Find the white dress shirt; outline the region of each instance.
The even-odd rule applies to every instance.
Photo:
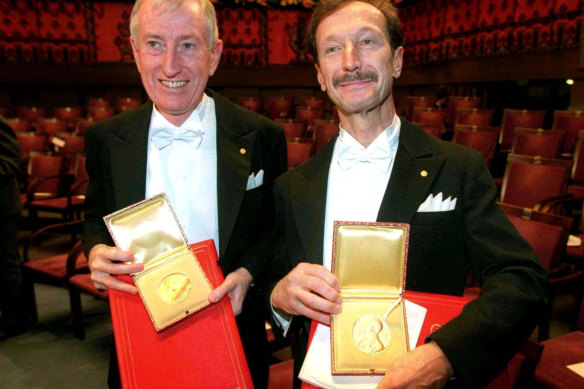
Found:
[[[149,131],[149,142],[147,164],[146,189],[146,199],[162,192],[166,193],[180,222],[189,243],[193,243],[213,238],[216,247],[219,247],[217,199],[217,174],[216,121],[214,100],[207,95],[203,95],[201,102],[185,122],[179,127],[173,126],[154,106]],[[202,141],[198,147],[182,141],[174,141],[170,145],[159,150],[151,139],[158,130],[168,129],[174,132],[187,130],[202,131]]]
[[[323,252],[322,264],[331,271],[333,233],[334,221],[348,221],[375,222],[390,178],[397,150],[401,123],[398,115],[394,115],[393,123],[387,128],[366,148],[341,127],[334,148],[329,170],[324,229]],[[339,162],[339,154],[352,148],[358,152],[363,152],[379,150],[389,156],[381,167],[366,161],[358,161],[351,167],[344,170]],[[289,327],[292,317],[285,317],[273,311],[275,317],[280,324],[285,335]]]

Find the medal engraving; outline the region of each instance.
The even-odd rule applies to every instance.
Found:
[[[388,325],[385,320],[377,316],[371,315],[365,315],[356,320],[353,325],[352,336],[355,346],[361,351],[367,354],[372,354],[382,352],[388,348],[391,340],[391,333]]]
[[[189,294],[191,290],[191,280],[183,274],[179,273],[173,273],[163,278],[160,283],[158,289],[158,296],[164,301],[170,304],[175,304],[185,299]]]

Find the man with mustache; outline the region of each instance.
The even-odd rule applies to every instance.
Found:
[[[392,97],[392,81],[401,75],[403,61],[402,32],[396,10],[388,0],[320,0],[308,28],[308,41],[311,45],[319,84],[337,106],[340,118],[340,133],[309,161],[286,173],[276,181],[276,256],[271,266],[267,297],[274,328],[282,332],[300,331],[294,352],[296,377],[304,357],[310,319],[329,325],[330,315],[341,312],[340,284],[330,270],[334,221],[401,222],[410,224],[406,289],[453,295],[462,294],[469,265],[482,285],[481,296],[468,304],[459,316],[430,335],[425,344],[392,362],[378,387],[384,388],[441,387],[452,381],[471,387],[484,386],[498,374],[533,330],[545,305],[546,275],[528,244],[521,238],[496,203],[496,189],[482,156],[477,152],[433,137],[396,115]],[[440,206],[432,208],[425,199],[432,199]]]
[[[86,221],[83,234],[83,246],[89,261],[92,279],[98,289],[113,288],[136,294],[138,289],[115,278],[112,274],[127,274],[143,271],[143,264],[131,263],[134,255],[116,249],[102,219],[105,215],[162,192],[167,194],[189,243],[214,239],[225,281],[208,297],[211,302],[218,302],[225,294],[229,295],[254,383],[259,389],[267,385],[268,366],[267,344],[264,319],[258,301],[258,290],[251,284],[260,282],[272,251],[269,235],[273,225],[273,180],[286,170],[286,145],[283,131],[279,126],[263,117],[235,105],[206,87],[208,78],[214,74],[220,60],[223,44],[219,38],[215,9],[209,0],[137,0],[132,11],[130,23],[133,54],[145,89],[152,102],[94,125],[88,129],[86,137],[87,159],[86,165],[90,180],[86,196]],[[115,353],[110,368],[110,386],[119,386]]]

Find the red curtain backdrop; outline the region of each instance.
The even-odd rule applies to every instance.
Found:
[[[420,0],[400,3],[400,13],[406,40],[406,66],[458,59],[571,49],[579,46],[580,22],[583,16],[584,0]],[[0,63],[71,63],[122,62],[133,60],[129,40],[129,17],[133,2],[123,1],[0,0]],[[220,35],[224,43],[223,66],[254,66],[310,63],[308,48],[304,45],[303,38],[311,12],[308,8],[313,0],[223,0],[217,7]]]

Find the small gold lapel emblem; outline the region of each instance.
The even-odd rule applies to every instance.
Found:
[[[240,153],[243,155],[247,153],[245,152],[247,152],[245,148],[241,148],[240,151]]]
[[[428,172],[426,170],[422,170],[420,173],[421,176],[425,178],[426,177],[428,176]]]

